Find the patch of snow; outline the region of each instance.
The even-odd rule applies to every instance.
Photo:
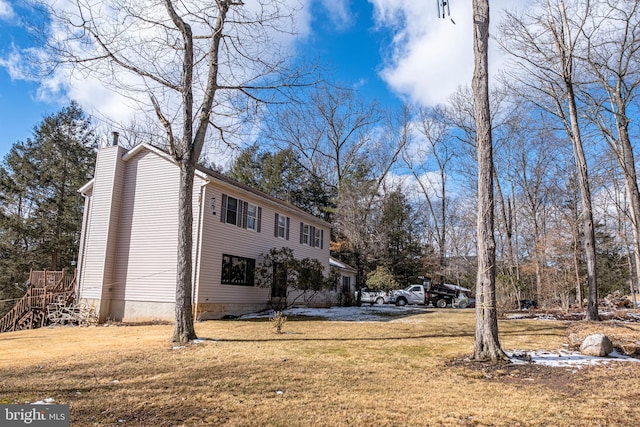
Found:
[[[184,346],[175,346],[171,349],[176,350],[187,348]]]
[[[550,314],[540,314],[535,316],[535,319],[540,320],[556,320],[558,319],[554,316]]]
[[[276,390],[275,394],[276,393],[278,395],[283,395],[284,393],[284,391],[280,390]]]
[[[55,400],[54,398],[48,397],[43,400],[37,401],[30,404],[37,405],[45,405],[52,404],[56,401]]]
[[[119,380],[115,379],[116,380],[112,380],[111,383],[115,384],[119,384],[120,382]]]
[[[531,316],[525,314],[511,313],[506,316],[507,319],[525,319]]]
[[[534,351],[529,351],[515,350],[511,352],[506,352],[513,364],[520,364],[533,363],[546,366],[559,367],[571,367],[580,368],[586,366],[591,366],[610,363],[608,362],[640,362],[640,359],[635,358],[621,354],[614,350],[609,356],[603,357],[587,356],[578,352],[563,350],[558,350],[557,352],[540,350]]]
[[[203,343],[207,340],[203,339],[196,339],[192,341],[192,343],[197,344]]]
[[[348,307],[316,308],[308,308],[302,307],[283,310],[284,316],[299,316],[316,317],[338,321],[352,321],[356,322],[389,320],[395,315],[399,315],[416,314],[424,312],[425,308],[421,306],[417,307],[408,306],[400,307],[393,305],[374,305],[372,306]],[[239,317],[240,320],[263,318],[271,318],[274,314],[273,310],[263,312],[247,314]]]

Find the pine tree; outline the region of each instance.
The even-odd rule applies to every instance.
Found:
[[[47,116],[34,130],[32,138],[16,143],[5,157],[1,166],[0,191],[0,267],[0,297],[13,298],[22,291],[30,269],[41,270],[73,269],[78,251],[82,217],[83,201],[77,190],[90,179],[94,168],[96,139],[90,120],[76,103],[72,103],[56,114]]]

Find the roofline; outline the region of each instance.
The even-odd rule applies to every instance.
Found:
[[[330,266],[332,262],[337,265],[335,267],[345,270],[357,273],[357,269],[356,269],[345,263],[335,258],[330,256],[329,259]]]
[[[302,215],[309,219],[321,224],[331,229],[331,224],[309,213],[290,203],[277,198],[250,186],[239,182],[223,174],[206,168],[202,166],[196,166],[196,171],[199,171],[207,177],[209,177],[235,188],[262,198],[267,200],[299,215]]]
[[[301,209],[294,205],[249,186],[220,173],[198,165],[195,171],[198,176],[203,179],[208,180],[208,178],[212,178],[225,184],[269,201],[282,207],[287,210],[303,216],[327,227],[331,229],[331,224]],[[122,157],[122,161],[127,161],[143,150],[148,150],[177,166],[176,160],[163,150],[159,148],[146,143],[142,143],[127,151]],[[94,184],[94,178],[77,190],[82,194],[86,195],[87,191],[91,189]]]
[[[93,187],[95,180],[95,178],[93,178],[85,184],[76,191],[82,195],[86,196],[89,190]]]

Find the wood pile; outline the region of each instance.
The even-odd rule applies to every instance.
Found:
[[[85,326],[96,325],[98,322],[98,318],[94,308],[83,302],[79,303],[74,303],[68,304],[64,299],[60,298],[57,302],[52,303],[47,306],[47,312],[48,324],[53,326],[66,325],[74,325]]]
[[[620,291],[616,291],[603,298],[601,305],[606,308],[614,309],[619,308],[632,308],[632,301],[625,295],[623,295]]]

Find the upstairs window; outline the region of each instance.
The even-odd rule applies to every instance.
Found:
[[[309,245],[310,243],[310,226],[306,224],[302,223],[300,224],[301,230],[300,232],[301,236],[300,243],[305,245]]]
[[[285,216],[279,215],[277,212],[275,215],[274,236],[275,237],[284,239],[289,241],[289,232],[290,218]]]
[[[301,222],[300,225],[300,243],[304,245],[308,245],[312,247],[317,247],[323,250],[324,242],[323,244],[324,236],[324,230],[315,227]]]
[[[249,203],[240,199],[223,194],[222,197],[221,222],[234,225],[241,228],[248,229],[258,232],[261,232],[261,222],[262,208],[258,206]]]
[[[257,231],[258,217],[258,209],[255,205],[249,204],[247,204],[246,213],[246,228],[252,230]]]
[[[315,229],[315,237],[314,246],[322,249],[323,247],[323,230],[321,229]]]
[[[229,224],[236,225],[238,221],[237,222],[238,210],[238,199],[231,197],[226,197],[226,210],[223,211],[224,221]]]

